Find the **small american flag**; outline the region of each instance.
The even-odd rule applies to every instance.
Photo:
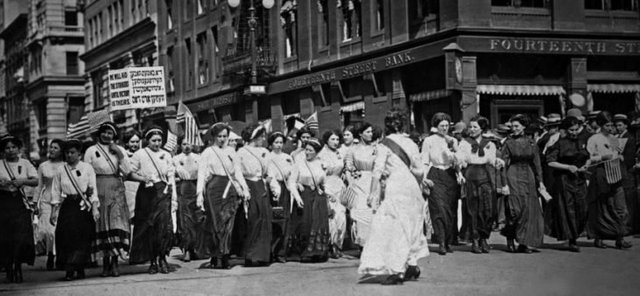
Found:
[[[171,132],[172,131],[167,131],[167,139],[165,144],[163,148],[168,151],[170,152],[174,152],[177,145],[177,135]]]
[[[318,119],[317,112],[315,112],[305,120],[305,125],[310,129],[319,129],[319,124]]]
[[[604,166],[606,178],[608,184],[614,184],[618,182],[622,179],[622,172],[620,163],[620,159],[615,159],[604,162]]]
[[[199,131],[198,125],[194,117],[188,108],[181,102],[179,102],[178,109],[176,117],[176,123],[185,123],[185,130],[184,141],[192,145],[197,146],[202,146],[204,145],[198,131]]]

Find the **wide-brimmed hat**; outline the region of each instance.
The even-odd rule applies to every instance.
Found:
[[[595,120],[597,116],[601,113],[601,111],[597,111],[598,110],[594,111],[590,111],[588,114],[587,119],[590,120]]]
[[[545,125],[547,127],[555,127],[560,125],[562,121],[562,118],[560,114],[554,113],[552,113],[547,115],[547,121]]]
[[[622,122],[628,125],[629,124],[629,120],[627,115],[623,114],[615,114],[613,120],[615,122]]]

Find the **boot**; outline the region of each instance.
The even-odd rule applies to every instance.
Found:
[[[21,283],[23,282],[23,278],[21,266],[21,263],[15,263],[14,272],[14,282],[17,283]]]
[[[627,249],[632,247],[632,244],[626,241],[625,242],[623,238],[618,238],[616,241],[615,247],[618,249]]]
[[[440,255],[446,255],[447,251],[446,250],[445,245],[442,241],[440,244],[439,242],[439,246],[437,252]]]
[[[606,249],[607,247],[606,243],[605,245],[604,242],[600,239],[595,239],[594,242],[594,246],[597,248]]]
[[[85,279],[86,275],[85,274],[84,268],[81,267],[76,270],[77,274],[76,278],[79,279]]]
[[[223,255],[221,261],[221,269],[230,269],[229,256],[230,255]]]
[[[483,254],[484,253],[489,253],[490,246],[488,244],[486,239],[481,239],[480,242],[480,248]]]
[[[514,239],[507,239],[507,251],[511,253],[516,253],[517,251],[515,245]]]
[[[472,243],[471,252],[475,254],[481,254],[482,252],[479,246],[478,241],[477,239],[473,239]]]
[[[116,256],[112,256],[111,259],[111,271],[110,275],[114,277],[119,277],[120,275],[118,261],[118,257]]]
[[[168,264],[165,258],[165,256],[160,256],[159,260],[159,272],[163,274],[168,274],[169,272],[168,268]]]
[[[398,275],[397,274],[393,274],[391,275],[381,282],[382,285],[400,285],[403,283],[403,279]]]
[[[55,256],[54,257],[53,253],[49,252],[46,264],[46,268],[49,272],[50,271],[54,270]]]
[[[104,256],[103,259],[103,270],[101,275],[102,277],[106,277],[110,275],[111,271],[111,267],[110,256]]]
[[[449,243],[445,243],[445,249],[447,253],[453,253],[453,249],[451,247]]]
[[[414,265],[409,265],[405,272],[404,279],[404,281],[415,280],[417,280],[419,277],[421,273],[421,271],[419,267]]]
[[[158,273],[158,269],[157,260],[156,258],[153,258],[151,261],[148,272],[150,274],[156,274]]]
[[[63,281],[71,281],[75,278],[73,278],[74,272],[72,269],[68,269],[66,272],[65,277],[64,276]]]
[[[569,243],[568,247],[569,251],[574,252],[580,252],[580,250],[575,239],[571,239],[570,241],[569,239]]]

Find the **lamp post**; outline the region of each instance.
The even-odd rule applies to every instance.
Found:
[[[249,0],[249,12],[250,14],[248,22],[250,33],[251,66],[250,79],[249,93],[254,94],[259,94],[265,93],[264,86],[258,86],[257,75],[257,62],[256,37],[256,30],[258,23],[258,19],[256,15],[256,9],[254,4],[254,0]],[[274,0],[262,0],[262,6],[267,9],[271,9],[274,4]],[[233,8],[237,8],[240,4],[240,0],[229,0],[228,5]]]

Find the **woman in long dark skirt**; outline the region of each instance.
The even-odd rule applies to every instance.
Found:
[[[248,144],[238,150],[238,158],[240,159],[243,175],[249,189],[250,198],[247,203],[247,233],[244,246],[245,266],[263,266],[268,265],[271,261],[272,217],[272,210],[269,196],[266,185],[267,175],[267,168],[269,152],[263,145],[266,138],[266,131],[264,127],[256,124],[253,124],[244,129],[242,133],[243,140]]]
[[[53,178],[52,191],[52,199],[53,211],[50,221],[52,225],[57,225],[55,236],[56,240],[56,253],[66,272],[64,280],[69,281],[74,279],[74,272],[77,279],[85,278],[85,268],[91,260],[91,245],[95,237],[95,223],[99,218],[99,200],[95,191],[96,185],[96,176],[92,166],[79,160],[82,149],[82,143],[76,139],[65,142],[64,152],[66,156],[66,164],[58,168]]]
[[[328,258],[330,240],[329,225],[328,219],[329,215],[329,208],[327,196],[324,192],[325,178],[326,176],[321,161],[317,158],[317,154],[321,151],[322,146],[317,139],[312,138],[304,144],[306,159],[301,159],[296,162],[293,168],[289,181],[289,188],[291,191],[291,195],[298,207],[302,208],[302,215],[296,218],[295,224],[287,232],[290,251],[299,253],[301,262],[325,262]]]
[[[134,220],[134,228],[130,260],[130,264],[140,264],[150,261],[149,274],[155,274],[159,272],[165,274],[171,271],[166,258],[173,245],[173,228],[172,213],[177,211],[177,195],[175,187],[175,168],[170,154],[160,148],[163,143],[164,132],[159,127],[152,127],[145,132],[144,137],[148,141],[148,146],[136,152],[131,159],[132,172],[131,177],[141,183],[136,198],[136,204]]]
[[[542,213],[542,207],[538,195],[538,189],[546,190],[543,183],[540,156],[536,142],[524,135],[525,128],[530,123],[526,115],[518,114],[510,119],[513,131],[512,136],[505,142],[502,153],[506,166],[506,170],[508,190],[508,197],[506,197],[506,224],[501,233],[507,238],[507,247],[510,252],[532,253],[534,248],[542,245],[544,234],[544,221]],[[515,246],[516,239],[519,244],[517,250]]]
[[[586,162],[589,158],[589,154],[586,148],[586,141],[578,136],[580,131],[581,123],[576,117],[566,117],[562,124],[562,129],[567,130],[567,136],[560,139],[548,149],[546,160],[550,168],[555,169],[553,174],[554,180],[554,198],[549,201],[545,218],[547,222],[548,235],[562,241],[568,240],[568,247],[570,251],[575,252],[581,251],[577,245],[577,239],[585,228],[587,209],[586,201],[587,187],[587,174],[585,166]]]
[[[210,263],[204,267],[230,269],[229,259],[231,251],[231,241],[237,209],[241,199],[250,197],[249,190],[243,177],[240,161],[232,147],[226,146],[230,127],[222,123],[217,123],[208,131],[213,140],[213,145],[204,150],[201,156],[201,161],[198,169],[197,192],[197,204],[205,213],[205,223],[203,230],[205,244],[201,253],[208,252],[211,256]]]
[[[196,204],[196,191],[198,168],[200,160],[200,156],[192,151],[193,149],[192,144],[182,138],[180,142],[182,153],[174,157],[174,165],[176,169],[176,174],[179,179],[177,182],[178,204],[178,225],[180,236],[180,246],[184,252],[183,260],[188,263],[192,258],[196,257],[196,249],[201,243],[202,238],[199,231],[203,216]]]
[[[37,183],[37,172],[34,166],[28,161],[19,157],[22,141],[12,136],[8,136],[0,140],[0,151],[4,151],[4,157],[1,161],[0,168],[0,264],[6,269],[8,282],[19,283],[23,282],[22,263],[33,265],[35,258],[35,252],[32,219],[32,208],[28,201],[24,192],[24,186],[35,187]]]
[[[272,180],[269,183],[271,192],[273,196],[272,207],[274,214],[272,244],[273,254],[275,261],[283,263],[286,262],[287,252],[287,245],[286,234],[290,226],[292,203],[290,193],[287,182],[293,166],[293,160],[291,156],[282,151],[286,138],[284,134],[280,132],[274,132],[269,136],[268,143],[272,150],[269,157],[269,161],[267,167],[268,177]]]
[[[444,113],[436,113],[432,119],[432,126],[437,128],[438,132],[424,139],[422,147],[422,161],[428,168],[427,178],[433,182],[433,187],[428,197],[428,203],[430,215],[436,237],[439,244],[438,253],[442,255],[453,252],[451,246],[455,238],[457,231],[457,222],[455,218],[457,210],[457,201],[460,194],[460,188],[459,183],[462,181],[457,177],[455,152],[457,151],[458,145],[456,138],[448,136],[449,127],[451,120],[450,116]]]
[[[613,121],[609,112],[603,111],[597,115],[595,122],[600,128],[600,132],[590,137],[586,148],[590,155],[591,176],[587,196],[588,210],[587,234],[589,238],[593,238],[596,247],[603,248],[608,247],[602,240],[615,240],[617,249],[631,248],[631,244],[623,239],[627,233],[626,224],[628,214],[622,181],[627,170],[622,168],[620,154],[619,143],[617,138],[611,134],[613,130]]]
[[[472,238],[472,252],[477,254],[482,253],[489,253],[490,248],[487,242],[493,229],[495,214],[495,181],[496,145],[482,135],[488,129],[489,121],[485,117],[477,116],[470,120],[469,125],[470,137],[463,140],[460,144],[459,154],[458,158],[466,168],[464,172],[466,181],[466,208],[469,221],[469,228]]]

